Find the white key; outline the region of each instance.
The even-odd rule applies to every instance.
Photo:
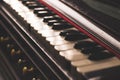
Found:
[[[38,31],[39,30],[42,29],[43,26],[40,23],[39,21],[34,22],[30,25],[33,26],[34,29]],[[33,25],[34,25],[34,26]]]
[[[107,59],[98,61],[92,61],[88,59],[79,60],[73,61],[71,63],[73,66],[78,67],[83,66],[87,66],[88,65],[89,66],[91,64],[102,63],[106,61],[110,61],[114,59],[113,58],[109,58],[111,59]]]
[[[8,5],[9,3],[11,7],[19,13],[20,12],[25,12],[23,13],[30,11],[29,9],[20,2],[15,0],[14,1],[10,0],[12,1],[9,1]]]
[[[93,61],[91,61],[87,59],[82,59],[84,60],[80,60],[72,61],[71,64],[76,67],[81,66],[85,66],[93,63],[91,62]]]
[[[15,2],[11,4],[11,7],[17,11],[19,13],[20,12],[24,12],[24,13],[29,11],[29,9],[27,7],[23,6],[24,5],[19,2],[16,2],[12,1]],[[21,9],[21,7],[22,7],[22,8]]]
[[[59,40],[57,41],[51,41],[50,44],[55,46],[56,45],[62,45],[72,43],[74,42],[70,42],[65,40]]]
[[[72,49],[73,49],[74,43],[67,43],[69,44],[58,45],[54,46],[55,49],[59,51],[67,50]]]
[[[31,12],[28,12],[24,13],[19,13],[23,18],[24,16],[24,18],[27,22],[28,24],[29,22],[31,26],[36,30],[40,30],[43,26],[41,22],[41,19],[38,19],[36,15],[35,15]],[[26,17],[26,15],[27,15],[27,16]],[[34,19],[34,20],[33,21],[33,19]]]
[[[50,42],[53,41],[64,40],[61,36],[55,36],[53,37],[49,37],[45,39]]]
[[[115,58],[112,59],[114,60],[107,61],[100,63],[92,64],[88,66],[85,66],[77,67],[77,71],[84,74],[85,73],[95,71],[109,68],[117,66],[120,66],[120,60],[119,59],[115,57]]]
[[[43,34],[41,33],[45,34],[43,32],[46,30],[51,30],[50,26],[49,26],[45,23],[41,22],[42,26],[41,29],[38,30],[38,33]]]
[[[46,37],[50,37],[59,36],[60,31],[50,30],[43,30],[41,31],[42,35],[42,36]]]
[[[8,4],[9,4],[13,1],[11,0],[2,0],[4,1]]]
[[[24,18],[27,22],[32,24],[33,23],[37,23],[39,21],[35,20],[32,19],[35,19],[36,15],[35,15],[31,12],[27,12],[24,17]]]
[[[72,50],[60,51],[59,54],[67,59],[67,60],[72,61],[80,60],[88,58],[87,57],[87,56],[83,54],[78,50],[74,49],[70,49]]]
[[[30,23],[33,28],[38,31],[39,30],[43,28],[44,26],[44,25],[41,18],[38,18],[35,14],[31,13],[34,14],[30,16],[32,16],[31,19],[27,19],[32,23]],[[34,20],[33,21],[33,19],[34,19]]]

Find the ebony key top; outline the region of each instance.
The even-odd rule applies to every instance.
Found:
[[[56,14],[48,10],[43,10],[45,11],[38,11],[37,16],[42,17],[55,15]]]
[[[45,7],[37,7],[39,8],[34,8],[34,13],[36,14],[40,11],[45,11],[49,9]]]
[[[94,47],[86,48],[82,49],[81,51],[82,53],[87,55],[98,52],[105,50],[106,49],[100,46],[92,46]]]
[[[74,48],[78,49],[82,49],[81,50],[85,48],[88,48],[93,47],[98,45],[98,44],[92,41],[77,41],[79,42],[75,43]]]
[[[53,23],[52,29],[55,30],[61,30],[66,29],[74,27],[73,26],[65,22],[56,22],[58,23]]]
[[[109,58],[116,56],[115,55],[107,51],[100,51],[92,53],[91,53],[88,58],[89,59],[95,61],[101,60]]]
[[[64,31],[60,33],[60,35],[64,35],[65,39],[65,40],[70,41],[76,41],[86,39],[89,37],[84,34],[76,30],[69,30],[71,31],[68,30],[66,31]]]
[[[32,9],[40,7],[45,7],[45,6],[41,4],[37,1],[27,1],[23,3],[25,4],[23,5],[25,5],[30,9]]]
[[[62,20],[62,18],[61,18],[57,15],[53,15],[55,16],[46,16],[43,18],[43,22],[47,22],[51,20]]]
[[[55,20],[49,20],[48,23],[49,26],[53,26],[54,23],[65,22],[64,20],[59,20],[53,19]]]

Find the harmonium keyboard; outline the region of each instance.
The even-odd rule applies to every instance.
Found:
[[[120,55],[120,9],[119,0],[0,0],[0,68],[1,80],[120,80],[120,59],[119,61]]]

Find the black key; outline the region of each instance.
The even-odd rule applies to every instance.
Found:
[[[49,20],[48,23],[49,26],[52,26],[54,22],[55,23],[60,22],[57,20]]]
[[[100,46],[94,46],[96,47],[92,46],[94,47],[86,48],[85,48],[80,51],[84,54],[89,54],[87,55],[92,54],[103,51],[104,50],[106,49]]]
[[[56,15],[52,12],[47,10],[43,11],[39,11],[37,14],[37,16],[42,17]]]
[[[80,33],[70,33],[66,34],[65,39],[65,40],[70,41],[76,41],[86,39],[89,37],[84,34],[79,32]]]
[[[39,7],[43,7],[45,6],[41,4],[37,1],[27,1],[22,4],[26,5],[29,9],[33,9]]]
[[[37,7],[39,8],[34,8],[34,13],[38,13],[40,11],[47,11],[49,9],[45,7]]]
[[[56,15],[53,16],[46,16],[43,18],[43,22],[47,22],[51,20],[61,20],[63,19]]]
[[[31,1],[27,0],[28,1],[24,0],[26,1],[22,1],[23,4],[27,6],[30,4],[33,4],[37,2],[35,1],[29,0]]]
[[[26,6],[30,9],[39,8],[37,7],[42,7],[44,6],[37,3],[31,3],[33,4],[29,4]]]
[[[77,41],[79,42],[75,43],[74,48],[79,49],[89,48],[97,45],[97,43],[90,41]]]
[[[54,19],[56,20],[49,20],[48,23],[49,26],[53,26],[54,23],[65,22],[64,20],[58,20]]]
[[[59,22],[57,23],[53,23],[52,29],[57,30],[61,30],[66,29],[74,27],[66,22]]]
[[[89,55],[88,59],[95,61],[101,60],[113,57],[115,55],[107,51],[103,51],[99,52],[100,51],[97,52],[93,54]]]
[[[28,0],[21,0],[24,5]]]
[[[79,31],[75,30],[65,30],[61,32],[60,31],[60,36],[64,36],[64,38],[67,34],[71,33],[75,34],[73,33],[79,33]]]

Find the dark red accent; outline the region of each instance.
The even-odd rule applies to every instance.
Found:
[[[93,40],[99,44],[104,47],[108,50],[113,53],[120,59],[120,53],[117,52],[107,45],[102,42],[96,38],[91,34],[82,28],[71,20],[65,16],[57,10],[55,9],[45,2],[43,1],[45,0],[39,0],[40,2],[41,3],[46,6],[51,10],[57,14],[62,18],[68,22],[82,32],[87,35]]]

